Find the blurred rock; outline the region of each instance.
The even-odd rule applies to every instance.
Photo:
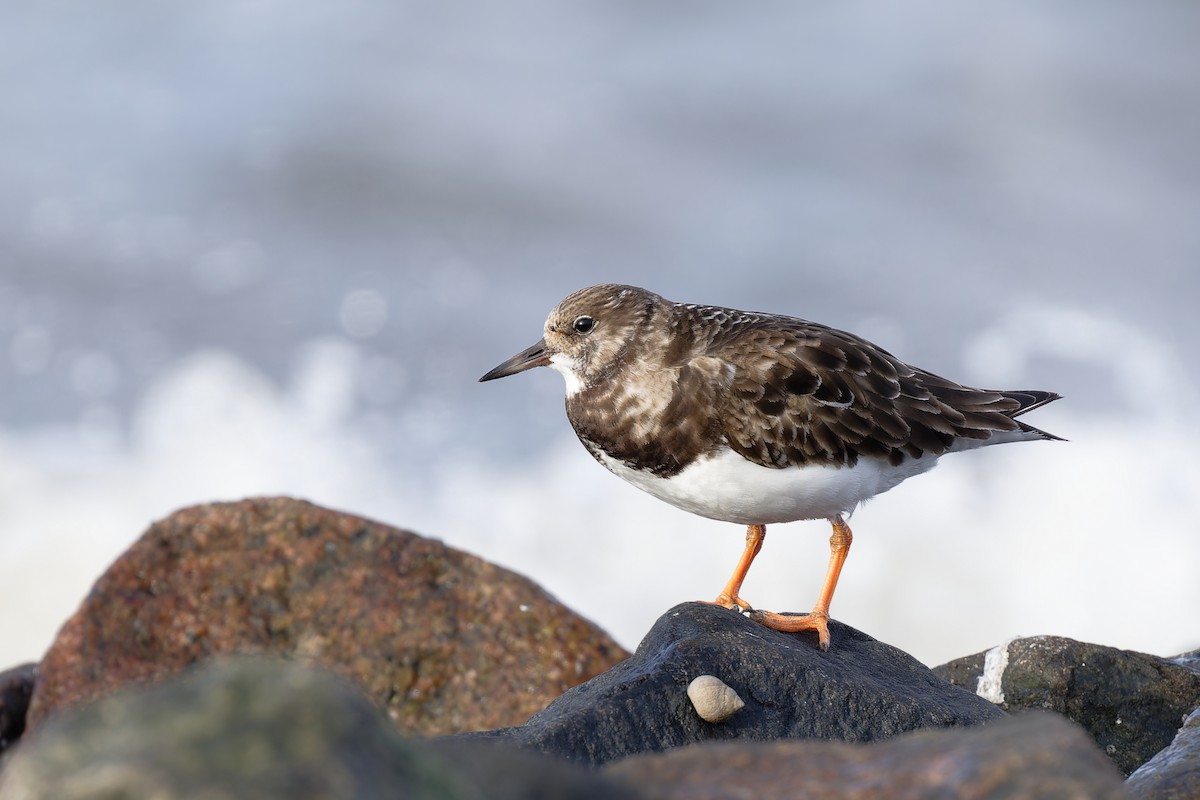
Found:
[[[545,757],[483,750],[438,752],[435,747],[403,739],[383,713],[350,684],[326,672],[293,662],[235,660],[209,664],[197,671],[150,688],[122,692],[87,708],[69,710],[48,721],[23,742],[0,781],[0,792],[6,800],[107,800],[111,798],[153,798],[168,800],[199,797],[292,799],[402,797],[420,800],[554,798],[598,800],[633,796],[617,783]]]
[[[558,758],[526,750],[501,742],[442,739],[423,744],[428,750],[454,766],[455,773],[480,790],[480,797],[490,800],[638,800],[645,796],[630,783],[616,776],[605,776]]]
[[[713,743],[686,747],[661,754],[634,756],[607,767],[602,774],[626,780],[651,800],[741,800],[752,796],[779,800],[874,800],[878,798],[941,798],[1003,800],[1043,798],[1090,800],[1119,800],[1125,797],[1120,774],[1078,727],[1056,715],[1029,713],[966,730],[920,731],[870,745],[812,741]]]
[[[1000,672],[1001,659],[996,660],[1003,701],[997,705],[1004,710],[1043,709],[1057,712],[1080,724],[1126,775],[1132,772],[1170,744],[1183,718],[1200,704],[1200,673],[1165,658],[1057,637],[1041,636],[1013,640],[1007,644],[1007,663]],[[975,690],[983,672],[986,653],[979,653],[938,666],[934,671],[958,685]]]
[[[830,621],[834,645],[828,653],[818,651],[814,635],[781,633],[764,628],[728,610],[701,603],[685,603],[662,615],[629,660],[567,693],[521,727],[471,734],[468,738],[502,740],[590,765],[601,765],[622,757],[711,740],[815,738],[855,742],[875,741],[920,728],[973,725],[1005,717],[994,705],[940,678],[910,656],[845,625]],[[697,675],[713,674],[739,694],[746,706],[719,724],[702,721],[687,696],[687,686]]]
[[[27,712],[38,668],[36,663],[28,663],[0,672],[0,755],[20,738],[25,728]]]
[[[1160,752],[1130,775],[1126,783],[1127,788],[1132,795],[1140,800],[1185,800],[1189,798],[1200,798],[1200,708],[1191,713],[1169,746]]]
[[[389,712],[402,731],[436,734],[518,724],[572,686],[598,674],[627,654],[600,629],[566,608],[528,579],[437,542],[391,527],[284,497],[192,507],[156,523],[106,571],[44,656],[29,715],[31,726],[63,707],[94,701],[129,683],[163,680],[187,667],[223,654],[265,654],[309,660],[352,680]]]
[[[1183,666],[1196,672],[1200,673],[1200,649],[1198,649],[1165,659],[1169,662]]]

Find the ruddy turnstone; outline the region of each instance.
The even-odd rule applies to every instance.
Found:
[[[744,551],[728,583],[713,602],[782,632],[816,630],[821,650],[829,649],[828,609],[853,536],[845,520],[858,504],[932,468],[942,454],[1005,442],[1059,439],[1015,418],[1060,397],[1040,390],[987,390],[964,386],[907,364],[857,335],[794,317],[672,302],[641,288],[605,284],[580,290],[563,299],[547,317],[542,340],[489,371],[480,381],[508,376],[539,366],[550,366],[565,377],[567,416],[584,446],[608,470],[657,498],[701,516],[748,526]],[[767,524],[823,518],[832,522],[831,553],[823,586],[811,614],[791,616],[753,609],[740,595],[743,579],[762,546]]]

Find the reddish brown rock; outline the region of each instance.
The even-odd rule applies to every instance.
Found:
[[[760,743],[737,742],[694,745],[658,754],[631,757],[608,766],[601,774],[633,785],[647,800],[737,800],[750,797],[769,797],[778,800],[872,800],[885,797],[1009,800],[1056,798],[1063,800],[1119,800],[1126,798],[1120,774],[1080,728],[1054,714],[1029,713],[976,728],[917,732],[879,743],[865,745],[807,740]]]
[[[567,689],[601,672],[628,655],[601,630],[569,610],[529,580],[470,555],[411,533],[287,497],[190,507],[155,524],[100,578],[76,614],[66,623],[43,660],[29,715],[31,727],[57,709],[95,700],[131,682],[157,681],[221,654],[261,654],[309,660],[352,680],[388,711],[402,730],[426,736],[520,724]]]

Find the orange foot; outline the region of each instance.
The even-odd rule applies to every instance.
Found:
[[[698,601],[706,604],[715,605],[724,608],[737,611],[741,613],[753,612],[753,608],[748,602],[736,595],[731,595],[723,591],[720,595],[712,601]]]
[[[778,631],[792,633],[807,631],[816,631],[818,635],[818,646],[821,651],[828,651],[830,644],[830,636],[828,628],[828,612],[815,607],[812,612],[806,615],[785,615],[767,611],[755,610],[749,610],[749,619],[766,627]]]
[[[750,566],[761,549],[765,534],[765,525],[749,525],[747,529],[745,549],[730,579],[712,604],[747,614],[751,620],[772,629],[784,632],[816,631],[820,651],[828,651],[830,644],[828,625],[830,603],[852,540],[852,533],[841,516],[831,519],[833,530],[830,540],[830,558],[821,592],[811,613],[804,615],[788,615],[756,610],[740,597],[740,589]]]

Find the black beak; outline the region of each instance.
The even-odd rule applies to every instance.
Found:
[[[500,364],[478,379],[482,382],[513,375],[535,367],[549,365],[550,359],[544,340],[540,341]]]

